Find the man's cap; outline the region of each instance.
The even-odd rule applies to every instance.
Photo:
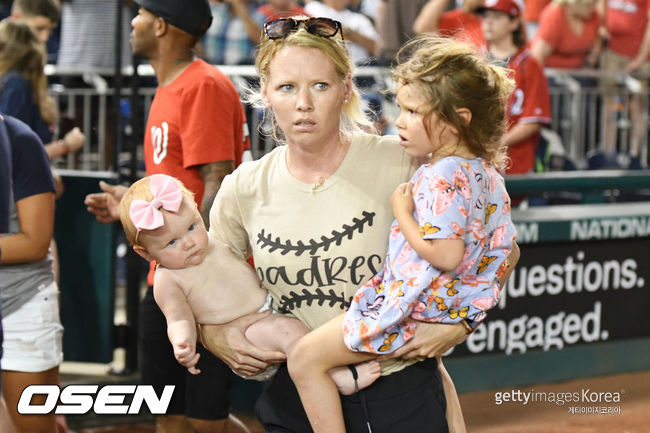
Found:
[[[485,12],[487,10],[493,10],[502,12],[507,14],[515,18],[519,17],[522,13],[523,7],[520,3],[515,0],[486,0],[484,5],[476,9],[476,12],[480,14]]]
[[[162,18],[169,23],[194,36],[200,37],[206,32],[212,21],[212,16],[208,0],[136,0],[139,6]]]

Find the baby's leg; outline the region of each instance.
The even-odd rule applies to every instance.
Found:
[[[343,341],[342,328],[343,315],[340,315],[301,338],[292,348],[288,356],[288,365],[290,374],[297,388],[304,407],[315,433],[345,433],[345,427],[343,419],[339,393],[336,386],[328,373],[332,368],[374,359],[377,355],[366,353],[360,353],[349,350]]]
[[[246,331],[246,337],[253,345],[265,350],[281,351],[288,355],[292,347],[298,340],[309,332],[308,328],[297,319],[288,318],[280,314],[272,314],[250,326]],[[374,359],[359,364],[355,366],[358,376],[356,385],[349,367],[341,367],[333,368],[328,372],[341,394],[350,395],[356,392],[356,388],[361,389],[365,388],[374,382],[380,375],[380,362]]]
[[[444,390],[446,398],[447,407],[446,416],[450,433],[466,433],[466,427],[464,421],[460,404],[453,381],[442,363],[441,358],[438,358],[438,367],[442,378]]]
[[[245,335],[252,345],[264,350],[279,351],[288,354],[293,344],[310,331],[302,322],[296,319],[286,317],[281,314],[271,314],[254,323],[246,329]]]

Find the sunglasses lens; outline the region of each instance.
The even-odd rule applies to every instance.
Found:
[[[296,22],[292,20],[286,19],[279,19],[266,23],[265,28],[265,32],[269,39],[276,39],[285,37],[292,31],[296,28]]]
[[[307,31],[312,34],[323,37],[333,37],[340,29],[340,24],[334,20],[326,18],[310,18],[306,20],[296,20],[289,18],[281,18],[269,22],[265,24],[264,29],[266,34],[269,39],[278,39],[286,37],[290,33],[297,30],[300,25],[304,24]]]
[[[312,18],[307,21],[307,30],[311,33],[319,36],[326,37],[332,37],[337,33],[338,29],[337,22],[333,20],[321,18]]]

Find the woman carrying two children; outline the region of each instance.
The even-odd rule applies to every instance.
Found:
[[[366,122],[351,76],[353,67],[337,22],[320,18],[305,20],[280,19],[266,25],[266,35],[259,48],[256,65],[261,81],[261,101],[272,114],[277,137],[286,142],[259,160],[241,165],[232,175],[226,178],[211,211],[210,236],[226,243],[235,254],[243,258],[252,253],[257,273],[281,312],[295,316],[312,330],[345,312],[357,289],[382,270],[393,216],[390,199],[397,186],[409,180],[421,163],[397,137],[381,137],[360,132]],[[410,341],[382,363],[382,376],[371,386],[351,396],[340,397],[346,432],[366,432],[370,423],[374,431],[449,431],[445,417],[446,403],[438,365],[434,358],[467,338],[467,322],[454,324],[418,322]],[[504,112],[503,107],[482,107],[486,91],[494,92],[494,86],[510,86],[507,80],[468,86],[464,80],[474,80],[472,71],[449,70],[444,74],[445,84],[437,95],[440,99],[434,111],[430,100],[423,99],[424,106],[408,108],[420,117],[423,141],[441,132],[433,120],[442,113],[464,113],[438,124],[479,145],[470,156],[483,157],[481,145],[493,145],[501,138]],[[202,343],[242,375],[254,375],[283,359],[277,353],[260,350],[245,339],[246,327],[265,315],[250,315],[223,325],[201,325]],[[256,405],[258,417],[268,432],[303,432],[312,429],[287,369],[283,364]],[[518,260],[518,247],[514,243],[508,260],[512,265]],[[444,50],[450,42],[428,44],[434,50]],[[423,80],[432,85],[441,78],[431,77]],[[485,64],[475,58],[474,67],[485,68]],[[488,140],[481,144],[475,140],[480,137]],[[466,319],[482,319],[481,314]]]

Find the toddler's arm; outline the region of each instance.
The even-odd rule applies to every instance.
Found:
[[[453,324],[418,322],[414,337],[409,343],[403,346],[392,353],[391,358],[415,359],[431,358],[429,357],[441,356],[449,349],[461,343],[466,339],[468,335],[464,326],[461,323]],[[519,260],[520,256],[520,249],[515,241],[512,250],[507,258],[508,268],[500,279],[500,286],[504,288],[507,281]]]
[[[398,186],[392,195],[390,200],[394,215],[398,222],[401,232],[411,247],[416,251],[418,255],[437,268],[443,271],[451,271],[457,268],[461,262],[464,254],[465,244],[462,239],[423,239],[420,231],[420,227],[413,215],[414,205],[412,187],[411,183],[405,183]]]
[[[174,354],[178,362],[182,365],[186,367],[191,374],[199,374],[200,370],[195,367],[198,361],[200,355],[196,352],[196,346],[197,334],[194,316],[183,291],[176,283],[167,278],[165,278],[157,272],[154,284],[154,297],[156,302],[165,316],[167,323],[167,329],[168,337],[173,347]]]

